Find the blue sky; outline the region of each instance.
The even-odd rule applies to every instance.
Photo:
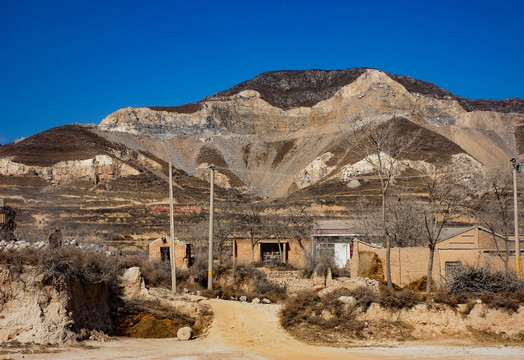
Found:
[[[371,67],[432,82],[458,95],[473,98],[493,98],[524,97],[524,1],[423,1],[270,1],[175,1],[17,0],[1,0],[0,5],[0,145],[60,125],[74,123],[98,123],[108,114],[125,106],[172,106],[197,101],[204,97],[270,70],[339,69],[354,67]]]

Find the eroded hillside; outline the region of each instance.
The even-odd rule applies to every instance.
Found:
[[[134,242],[138,238],[148,239],[166,233],[168,220],[165,212],[154,210],[167,204],[167,163],[171,161],[175,169],[175,199],[177,206],[200,206],[204,210],[194,213],[185,213],[176,219],[179,224],[195,223],[206,217],[208,192],[209,164],[217,165],[217,199],[241,202],[242,197],[252,193],[267,200],[268,207],[288,199],[306,204],[317,213],[319,204],[326,210],[340,211],[363,197],[376,201],[378,193],[377,179],[361,177],[374,172],[361,164],[362,158],[350,150],[349,142],[353,128],[369,124],[381,124],[392,127],[397,139],[416,137],[417,148],[402,156],[400,174],[411,174],[432,164],[460,167],[465,172],[509,164],[509,159],[523,152],[524,103],[523,99],[491,100],[470,100],[455,95],[433,84],[404,76],[393,75],[373,69],[282,71],[265,73],[232,88],[207,97],[196,103],[172,107],[151,107],[125,108],[108,115],[98,126],[71,125],[49,130],[27,139],[0,147],[0,190],[4,199],[18,209],[18,220],[25,224],[37,224],[42,229],[59,224],[81,231],[88,231],[112,238],[117,234],[127,234]],[[396,183],[417,191],[421,185],[417,178]]]

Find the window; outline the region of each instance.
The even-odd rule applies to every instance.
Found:
[[[170,261],[170,247],[168,246],[164,247],[160,247],[161,260],[164,261]]]
[[[455,274],[462,268],[462,264],[461,261],[452,261],[450,262],[445,262],[446,280],[448,281],[452,280]]]

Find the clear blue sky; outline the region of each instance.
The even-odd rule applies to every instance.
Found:
[[[432,82],[458,95],[473,98],[493,98],[524,97],[524,1],[461,0],[377,1],[270,1],[185,1],[37,0],[0,0],[0,144],[6,143],[60,125],[74,123],[98,123],[108,114],[125,106],[179,105],[194,101],[270,70],[339,69],[354,67],[371,67]]]

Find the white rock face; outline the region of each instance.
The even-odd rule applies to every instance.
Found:
[[[138,175],[139,171],[130,166],[107,155],[98,155],[90,159],[60,162],[52,166],[46,167],[32,166],[14,162],[7,158],[0,159],[0,175],[8,176],[13,175],[22,175],[33,174],[38,176],[53,184],[63,184],[73,180],[88,180],[97,183],[103,183],[120,176]]]
[[[317,182],[327,176],[335,167],[326,165],[326,164],[333,156],[333,154],[329,152],[326,152],[314,160],[308,165],[296,176],[296,180],[295,182],[299,188],[304,188],[308,186]]]
[[[143,278],[139,267],[131,267],[125,271],[123,275],[121,280],[123,288],[124,297],[130,298],[143,297],[149,297],[149,292],[145,286],[145,282]]]

